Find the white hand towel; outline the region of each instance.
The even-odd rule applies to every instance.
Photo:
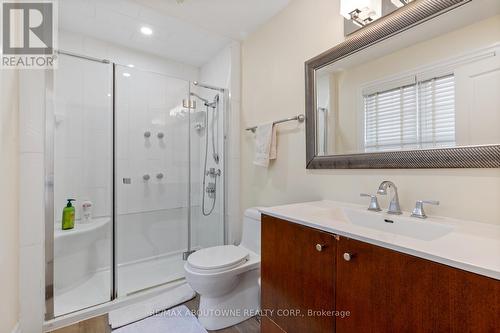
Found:
[[[277,155],[276,142],[276,129],[273,123],[269,123],[257,127],[256,134],[256,139],[254,164],[260,166],[268,168],[270,160],[275,159]]]

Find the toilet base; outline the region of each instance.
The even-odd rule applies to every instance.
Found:
[[[208,330],[216,330],[235,325],[257,315],[260,309],[260,288],[258,282],[260,275],[260,268],[243,273],[239,278],[241,279],[236,287],[230,292],[222,296],[216,297],[206,297],[200,294],[200,302],[198,316],[200,323]]]

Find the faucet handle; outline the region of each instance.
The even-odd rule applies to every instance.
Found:
[[[428,218],[424,210],[424,204],[439,205],[440,203],[439,201],[433,200],[418,200],[414,209],[412,212],[411,216],[414,217],[424,219]]]
[[[368,194],[364,193],[361,193],[360,196],[363,197],[369,197],[371,198],[370,203],[368,209],[369,211],[373,211],[377,212],[381,211],[380,205],[379,205],[377,196],[375,195]]]

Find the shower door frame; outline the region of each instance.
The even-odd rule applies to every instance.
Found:
[[[111,244],[110,248],[111,254],[111,280],[110,297],[108,301],[83,308],[55,317],[54,310],[54,212],[54,171],[55,129],[53,118],[48,115],[54,115],[55,106],[54,101],[54,70],[46,70],[45,81],[45,140],[44,145],[45,149],[44,158],[44,211],[45,244],[44,249],[44,274],[45,278],[44,289],[45,307],[44,316],[45,322],[72,315],[97,307],[112,303],[118,299],[118,283],[117,242],[116,175],[116,92],[117,88],[116,75],[116,67],[122,65],[107,59],[102,59],[67,51],[57,50],[58,54],[95,62],[111,65],[111,91],[112,96],[111,109],[112,129],[111,137],[112,173],[111,186]],[[223,244],[227,246],[229,239],[229,234],[227,210],[228,192],[228,149],[229,115],[231,104],[231,95],[229,89],[214,87],[221,91],[224,97],[223,110],[223,180],[224,184],[223,188],[222,209]],[[188,176],[188,214],[187,218],[188,228],[188,251],[191,251],[191,208],[191,115],[188,111],[188,150],[189,158],[188,163],[189,167]],[[137,291],[137,293],[145,293],[152,288],[157,288],[172,282],[165,283]],[[194,81],[178,78],[188,83],[188,99],[192,98],[189,94]],[[173,78],[177,77],[160,73],[155,73]],[[125,298],[130,296],[123,296],[119,298]]]
[[[45,243],[44,250],[44,272],[45,282],[44,286],[45,306],[45,310],[44,317],[45,321],[55,319],[54,306],[54,228],[55,221],[54,202],[54,177],[55,127],[53,117],[55,114],[55,109],[54,96],[55,92],[54,85],[54,70],[45,70],[45,117],[44,168],[44,203],[45,201],[44,214]],[[56,50],[57,54],[94,62],[112,66],[113,72],[113,64],[110,60],[97,58],[61,50]],[[114,177],[114,89],[112,80],[111,85],[113,100],[111,108],[112,124],[112,141],[111,154],[113,160],[111,164],[111,173]],[[114,251],[113,246],[110,246],[111,256],[110,271],[111,269],[111,287],[110,300],[105,302],[106,303],[113,300],[113,292],[114,288],[112,275],[114,271]],[[63,316],[93,307],[105,303],[99,303],[90,307],[86,307],[79,310],[58,316],[59,317]],[[113,219],[114,211],[114,207],[112,204],[110,217],[111,215],[112,230],[114,223]],[[114,199],[114,188],[112,188],[111,194],[112,202]],[[112,231],[111,243],[113,241],[114,235]]]

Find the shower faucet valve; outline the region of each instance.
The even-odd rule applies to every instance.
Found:
[[[216,170],[215,168],[211,168],[205,172],[206,175],[211,177],[213,178],[222,176],[221,175],[221,170],[219,169]]]

